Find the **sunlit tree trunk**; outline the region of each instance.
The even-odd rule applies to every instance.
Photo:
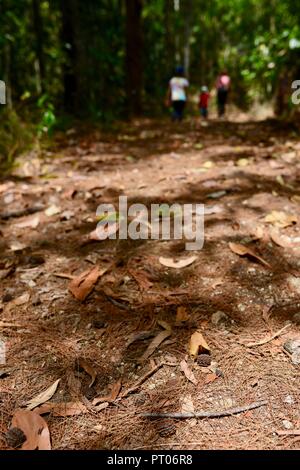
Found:
[[[43,26],[41,13],[40,8],[40,0],[32,0],[33,16],[33,23],[35,35],[36,64],[37,64],[36,68],[37,82],[37,91],[40,93],[44,91],[45,67],[44,55],[43,48],[44,41],[43,40]]]

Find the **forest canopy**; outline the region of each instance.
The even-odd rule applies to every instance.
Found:
[[[49,126],[56,114],[65,113],[102,120],[111,120],[133,112],[158,113],[162,111],[166,85],[177,63],[183,64],[192,84],[198,87],[202,85],[213,86],[217,74],[223,67],[228,70],[233,80],[233,100],[242,108],[248,107],[255,98],[269,100],[277,93],[282,80],[292,80],[296,78],[300,64],[300,10],[293,0],[109,0],[17,0],[1,0],[0,31],[0,75],[7,84],[9,104],[24,113],[28,112],[37,105],[46,115],[45,119]]]

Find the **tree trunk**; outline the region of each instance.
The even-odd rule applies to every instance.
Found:
[[[66,58],[64,68],[64,105],[66,111],[75,114],[80,114],[86,101],[85,96],[86,70],[85,66],[86,62],[84,49],[85,43],[81,27],[79,7],[79,0],[61,0],[62,24],[62,40]]]
[[[126,86],[128,110],[130,115],[140,115],[142,108],[143,69],[143,55],[142,16],[142,0],[126,0]]]
[[[37,77],[37,89],[39,93],[43,92],[45,90],[44,86],[45,74],[45,65],[43,49],[43,26],[41,13],[40,8],[40,0],[32,0],[33,16],[33,23],[35,35],[35,44],[37,63],[36,71]]]
[[[189,79],[190,71],[191,56],[190,52],[191,50],[190,43],[192,28],[192,16],[193,4],[193,0],[185,0],[184,7],[185,24],[184,39],[184,62],[185,74]]]

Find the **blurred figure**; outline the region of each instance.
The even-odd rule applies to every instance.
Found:
[[[180,65],[176,70],[175,76],[171,79],[169,83],[168,96],[168,104],[171,104],[173,109],[172,118],[173,121],[180,121],[183,119],[184,111],[187,99],[186,89],[188,88],[189,84],[188,80],[184,76],[184,68]]]
[[[202,86],[201,91],[199,98],[199,105],[200,115],[202,118],[207,119],[208,117],[208,105],[210,97],[210,94],[207,86]]]
[[[218,77],[216,82],[217,94],[217,98],[218,114],[219,118],[224,116],[226,111],[226,106],[228,97],[228,93],[230,88],[231,82],[231,80],[227,72],[228,71],[223,71]]]

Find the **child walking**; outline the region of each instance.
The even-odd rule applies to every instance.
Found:
[[[208,117],[208,105],[210,97],[210,94],[207,86],[202,86],[201,91],[199,98],[199,103],[200,115],[205,119],[209,118]]]

